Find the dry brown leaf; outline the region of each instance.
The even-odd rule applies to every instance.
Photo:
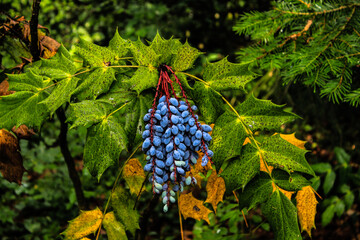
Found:
[[[179,207],[180,211],[184,218],[185,219],[189,218],[187,217],[193,218],[197,220],[204,220],[209,224],[210,224],[208,216],[212,211],[204,206],[203,204],[204,202],[193,197],[192,192],[190,192],[186,194],[181,194],[179,198]]]
[[[276,191],[277,187],[290,201],[293,193],[294,195],[294,192],[292,191],[288,191],[281,188],[277,186],[276,186],[274,182],[272,182],[273,190],[273,192]]]
[[[15,182],[21,184],[23,174],[25,170],[23,166],[23,161],[22,157],[20,153],[19,142],[17,138],[12,134],[8,131],[4,129],[0,129],[0,170],[4,178],[11,182]]]
[[[81,211],[80,215],[71,221],[70,222],[68,228],[62,233],[65,237],[66,240],[75,240],[80,239],[92,233],[96,232],[102,222],[103,214],[100,209],[96,208],[96,209],[88,211]]]
[[[315,223],[316,207],[318,202],[316,199],[314,191],[312,187],[310,186],[305,186],[299,191],[298,192],[296,196],[296,202],[297,202],[296,206],[298,210],[298,216],[302,231],[306,231],[309,235],[311,238],[311,229],[313,228],[317,228],[315,227]]]
[[[217,174],[215,169],[214,169],[208,179],[206,187],[207,194],[207,198],[205,202],[208,203],[212,204],[215,214],[216,212],[218,203],[222,201],[223,201],[223,197],[226,190],[225,183],[224,179]]]
[[[3,96],[8,95],[14,93],[14,91],[8,91],[9,85],[9,84],[7,80],[5,80],[1,82],[0,85],[0,96]]]
[[[129,187],[132,194],[138,195],[146,176],[145,175],[143,168],[141,164],[137,158],[133,158],[128,161],[124,167],[123,172],[123,177],[127,183]],[[141,191],[142,193],[145,189],[143,187]]]
[[[17,128],[14,126],[12,129],[12,130],[16,135],[19,138],[24,139],[28,139],[32,136],[36,134],[35,133],[32,129],[30,129],[25,125],[21,125]]]

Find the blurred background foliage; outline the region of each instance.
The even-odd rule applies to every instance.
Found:
[[[251,43],[248,36],[235,34],[232,29],[235,23],[244,12],[255,11],[265,11],[271,9],[271,2],[263,0],[199,1],[183,0],[140,1],[128,0],[123,1],[65,0],[54,1],[42,0],[38,23],[49,29],[49,36],[62,43],[69,48],[81,38],[103,45],[107,44],[117,27],[123,38],[152,40],[158,30],[165,38],[176,37],[183,42],[187,40],[191,45],[206,53],[199,61],[200,65],[206,61],[214,61],[229,55],[229,60],[236,61],[235,53]],[[248,93],[264,99],[270,99],[278,104],[284,104],[294,112],[304,118],[284,127],[283,133],[297,132],[296,137],[307,141],[307,149],[311,152],[307,156],[318,177],[313,179],[313,186],[324,200],[320,200],[316,222],[317,229],[313,231],[313,239],[360,239],[360,213],[359,209],[360,189],[359,144],[360,112],[347,104],[334,104],[322,99],[310,89],[300,84],[291,83],[283,86],[279,69],[267,72],[258,70],[258,79],[247,85]],[[78,212],[75,194],[62,156],[57,141],[59,133],[59,121],[55,118],[46,123],[39,134],[33,136],[31,141],[21,140],[21,148],[26,171],[21,187],[0,177],[0,233],[1,239],[62,239],[59,235],[66,227],[67,221],[77,216]],[[219,205],[217,215],[210,215],[210,225],[202,221],[196,222],[190,219],[184,221],[184,228],[187,239],[272,239],[272,234],[268,224],[259,211],[244,212],[250,227],[245,226],[244,218],[237,206],[235,198],[231,196]],[[162,211],[150,192],[142,196],[138,205],[143,217],[141,223],[142,231],[136,239],[178,239],[180,235],[177,209],[173,206],[167,214],[158,214]],[[68,135],[69,146],[82,181],[85,195],[91,208],[104,205],[112,186],[117,169],[107,170],[99,184],[82,165],[82,154],[86,130],[77,132],[71,130]],[[19,57],[29,57],[29,51],[18,41],[0,36],[1,73],[14,72],[11,68],[23,61]],[[1,22],[5,22],[7,17],[23,16],[30,21],[32,0],[1,0]],[[232,91],[223,93],[235,106],[247,97],[242,92]],[[199,73],[199,69],[193,69],[194,74]],[[6,77],[2,73],[0,82]],[[205,199],[200,192],[198,197]]]

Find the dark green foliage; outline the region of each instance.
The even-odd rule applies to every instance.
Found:
[[[281,69],[281,73],[284,83],[288,83],[298,81],[318,91],[321,96],[337,103],[345,101],[356,107],[360,102],[360,98],[358,86],[355,82],[357,78],[355,69],[359,67],[360,53],[359,43],[360,39],[360,3],[356,1],[341,0],[343,1],[320,2],[300,1],[289,0],[275,2],[272,10],[265,12],[255,12],[244,14],[233,29],[239,34],[249,35],[256,44],[242,49],[239,53],[241,61],[247,63],[251,66],[266,70]]]

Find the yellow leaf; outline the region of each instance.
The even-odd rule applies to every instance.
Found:
[[[243,146],[249,143],[251,143],[251,141],[247,136],[244,141]]]
[[[68,227],[62,234],[64,234],[65,238],[65,239],[74,240],[80,239],[92,233],[96,232],[96,231],[100,226],[102,219],[103,215],[101,211],[97,207],[96,209],[88,211],[81,211],[80,215],[71,221]]]
[[[295,137],[295,133],[291,134],[280,134],[280,137],[297,147],[301,149],[305,149],[305,147],[306,141],[304,141],[300,140]]]
[[[285,190],[277,186],[276,186],[274,182],[272,182],[273,189],[273,193],[277,188],[290,200],[291,200],[292,194],[295,192],[287,191]]]
[[[106,230],[107,235],[109,240],[126,240],[129,238],[127,238],[124,225],[118,221],[117,220],[114,214],[114,212],[110,212],[105,215],[103,222],[104,227]]]
[[[267,164],[262,158],[260,154],[260,171],[266,172],[270,174],[273,172],[271,171],[275,168],[273,166],[267,165]]]
[[[214,169],[208,179],[206,187],[207,195],[206,203],[211,203],[214,209],[215,214],[216,212],[217,206],[219,202],[223,201],[223,197],[226,190],[225,186],[225,182],[224,179],[217,174],[215,169]]]
[[[305,186],[297,193],[296,198],[298,213],[299,220],[301,227],[302,231],[306,231],[309,235],[311,238],[311,229],[313,228],[317,228],[315,227],[315,223],[316,207],[318,202],[316,199],[314,191],[311,186]]]
[[[185,219],[189,218],[187,217],[193,218],[197,220],[204,220],[209,224],[210,224],[208,216],[212,211],[207,208],[203,205],[204,202],[193,197],[192,192],[185,194],[181,194],[179,200],[179,207],[180,211]]]
[[[134,158],[131,158],[124,167],[123,172],[123,177],[127,183],[129,187],[132,194],[138,195],[146,176],[145,175],[143,168],[141,164],[138,159]],[[145,189],[143,187],[141,191],[142,193]]]
[[[79,240],[92,240],[90,238],[84,237],[86,238],[82,238]]]

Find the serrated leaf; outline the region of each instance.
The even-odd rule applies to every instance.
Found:
[[[290,201],[292,197],[292,194],[295,192],[291,192],[283,189],[278,186],[273,182],[272,184],[273,188],[273,192],[277,190],[281,191]]]
[[[87,41],[80,39],[80,43],[75,46],[75,52],[83,58],[84,62],[88,63],[91,67],[104,67],[115,61],[115,60],[117,56],[114,52],[109,49],[105,47],[102,47]]]
[[[192,47],[187,42],[180,47],[178,47],[174,52],[174,56],[172,61],[171,66],[175,71],[184,71],[191,68],[194,62],[202,53],[198,50],[197,49]]]
[[[129,238],[127,238],[124,225],[118,221],[117,220],[114,214],[114,212],[110,212],[105,215],[103,222],[104,227],[106,231],[107,236],[109,240],[126,240]]]
[[[130,89],[134,90],[139,94],[143,91],[150,88],[155,88],[157,85],[159,78],[158,71],[155,69],[153,69],[145,67],[141,67],[137,69],[137,70],[134,74],[130,79],[124,81],[124,83],[129,85]]]
[[[71,221],[70,221],[69,225],[66,230],[62,233],[64,236],[66,240],[75,240],[80,239],[92,233],[93,233],[100,227],[103,215],[103,213],[97,207],[96,209],[88,211],[81,211],[80,215]]]
[[[44,120],[49,116],[48,109],[43,105],[38,103],[44,100],[48,96],[45,92],[44,89],[48,83],[44,81],[42,77],[34,74],[30,70],[29,72],[22,74],[9,75],[9,89],[16,91],[15,93],[6,96],[2,96],[0,100],[0,128],[5,128],[9,130],[14,126],[18,127],[23,124],[27,125],[29,127],[39,129]]]
[[[215,214],[216,212],[217,206],[219,202],[223,201],[223,197],[226,190],[225,183],[224,179],[218,175],[215,169],[214,169],[209,177],[207,181],[206,188],[207,194],[207,198],[205,202],[208,203],[212,204]]]
[[[73,91],[76,87],[79,80],[80,79],[75,77],[72,77],[61,80],[57,85],[56,83],[55,89],[51,92],[50,96],[38,104],[43,104],[49,109],[50,113],[51,114],[52,114],[60,107],[65,103],[70,101],[71,96]]]
[[[244,122],[247,125],[254,131],[261,130],[272,130],[279,131],[282,124],[292,121],[299,117],[293,113],[287,112],[283,110],[283,106],[275,104],[268,100],[264,100],[256,99],[252,94],[245,101],[237,106],[236,109]]]
[[[127,47],[128,47],[129,43],[120,36],[117,29],[112,39],[110,40],[108,48],[112,50],[116,55],[116,60],[126,55],[129,51]]]
[[[151,43],[150,46],[159,56],[159,57],[155,66],[159,66],[160,64],[164,64],[171,65],[171,61],[174,56],[174,51],[175,53],[177,49],[182,46],[179,40],[170,38],[172,39],[167,40],[163,38],[157,33],[155,37]]]
[[[140,191],[142,187],[142,185],[145,179],[145,173],[141,164],[137,158],[131,158],[124,167],[123,172],[123,177],[129,187],[131,193],[135,195],[139,195],[145,190],[144,187],[140,193]]]
[[[214,153],[212,160],[217,168],[215,169],[219,169],[225,161],[229,159],[240,155],[243,144],[247,135],[245,130],[241,122],[236,115],[230,112],[225,112],[217,119],[213,130],[212,139],[211,143],[209,147]]]
[[[247,207],[248,211],[252,209],[259,204],[265,202],[269,198],[273,191],[272,182],[268,174],[264,173],[260,173],[259,176],[257,176],[249,182],[243,190],[244,191],[237,191],[239,194],[238,198],[239,200],[239,209],[243,209],[243,208]]]
[[[20,185],[22,180],[23,174],[25,170],[23,166],[23,159],[20,152],[19,140],[12,134],[8,131],[4,129],[0,129],[0,171],[3,177],[10,182],[15,182]]]
[[[104,119],[100,122],[88,128],[88,129],[84,151],[84,164],[89,170],[92,175],[96,177],[100,180],[100,178],[104,171],[109,167],[118,163],[119,158],[120,154],[123,150],[127,150],[127,146],[128,142],[125,132],[123,128],[117,121],[117,119],[112,116]]]
[[[272,176],[275,181],[276,185],[288,191],[295,191],[300,190],[304,187],[310,185],[312,183],[300,174],[296,172],[293,172],[290,174],[286,172],[281,170],[275,169],[276,170],[272,171]]]
[[[128,191],[121,187],[117,187],[113,193],[112,192],[112,196],[111,203],[115,213],[116,218],[124,225],[126,230],[128,230],[134,237],[135,235],[135,230],[140,229],[139,224],[139,216],[140,218],[138,211],[137,211],[133,209],[135,202],[135,201],[132,197]]]
[[[68,58],[62,54],[64,53],[58,52],[55,56],[49,59],[41,59],[40,64],[38,67],[32,68],[33,71],[40,75],[46,76],[52,79],[58,79],[67,78],[74,74],[75,73],[77,69],[72,59],[70,58],[72,57]]]
[[[210,123],[215,123],[216,119],[224,112],[224,106],[223,101],[218,93],[208,86],[203,84],[204,83],[195,82],[193,89],[190,93],[196,105],[199,109],[205,122]]]
[[[297,192],[296,199],[296,206],[298,210],[298,215],[301,228],[301,232],[306,231],[309,235],[311,238],[311,229],[316,227],[315,226],[315,222],[316,208],[318,202],[315,195],[314,191],[311,186],[306,186],[301,189],[301,190]]]
[[[270,225],[274,232],[275,240],[296,239],[302,239],[298,226],[297,215],[297,209],[289,199],[280,191],[276,189],[271,195],[267,202],[261,208],[264,215],[269,221]]]
[[[280,134],[280,137],[297,147],[301,149],[304,149],[305,151],[305,147],[306,141],[304,141],[300,140],[295,137],[295,133],[291,133],[293,134]]]
[[[205,220],[209,225],[210,223],[208,216],[212,211],[204,206],[203,204],[204,202],[195,198],[192,193],[193,192],[188,192],[190,193],[184,194],[184,193],[180,195],[179,200],[179,209],[185,220],[189,217],[192,218],[196,220]]]
[[[240,188],[244,188],[249,181],[260,171],[260,159],[259,154],[257,150],[254,146],[248,144],[243,147],[241,157],[237,157],[231,160],[230,160],[228,164],[224,170],[220,175],[224,178],[226,187],[227,187],[226,191],[231,191],[236,190]]]
[[[101,68],[97,68],[88,75],[87,75],[85,79],[81,81],[80,85],[74,90],[73,94],[76,95],[79,100],[94,99],[101,94],[107,92],[109,89],[112,83],[116,80],[115,75],[115,70],[112,68],[105,67]]]
[[[231,63],[226,59],[228,58],[224,58],[218,62],[212,63],[208,63],[205,67],[203,77],[206,82],[210,85],[210,87],[218,91],[223,90],[233,90],[237,89],[240,90],[244,90],[245,85],[249,82],[255,77],[250,73],[248,69],[248,64],[244,64],[240,63],[239,64]]]
[[[323,185],[323,189],[325,194],[329,193],[329,192],[332,188],[335,182],[336,177],[336,173],[334,171],[330,170],[329,169],[325,177]]]
[[[130,43],[129,48],[132,53],[134,57],[134,59],[140,66],[153,67],[157,67],[159,56],[154,50],[154,49],[149,46],[146,46],[139,38],[137,41],[133,42]]]
[[[262,156],[265,158],[266,163],[277,168],[283,169],[289,173],[296,171],[306,173],[311,175],[315,175],[312,169],[306,160],[305,155],[307,151],[299,148],[281,138],[279,134],[276,134],[264,140],[264,141],[261,145]]]

